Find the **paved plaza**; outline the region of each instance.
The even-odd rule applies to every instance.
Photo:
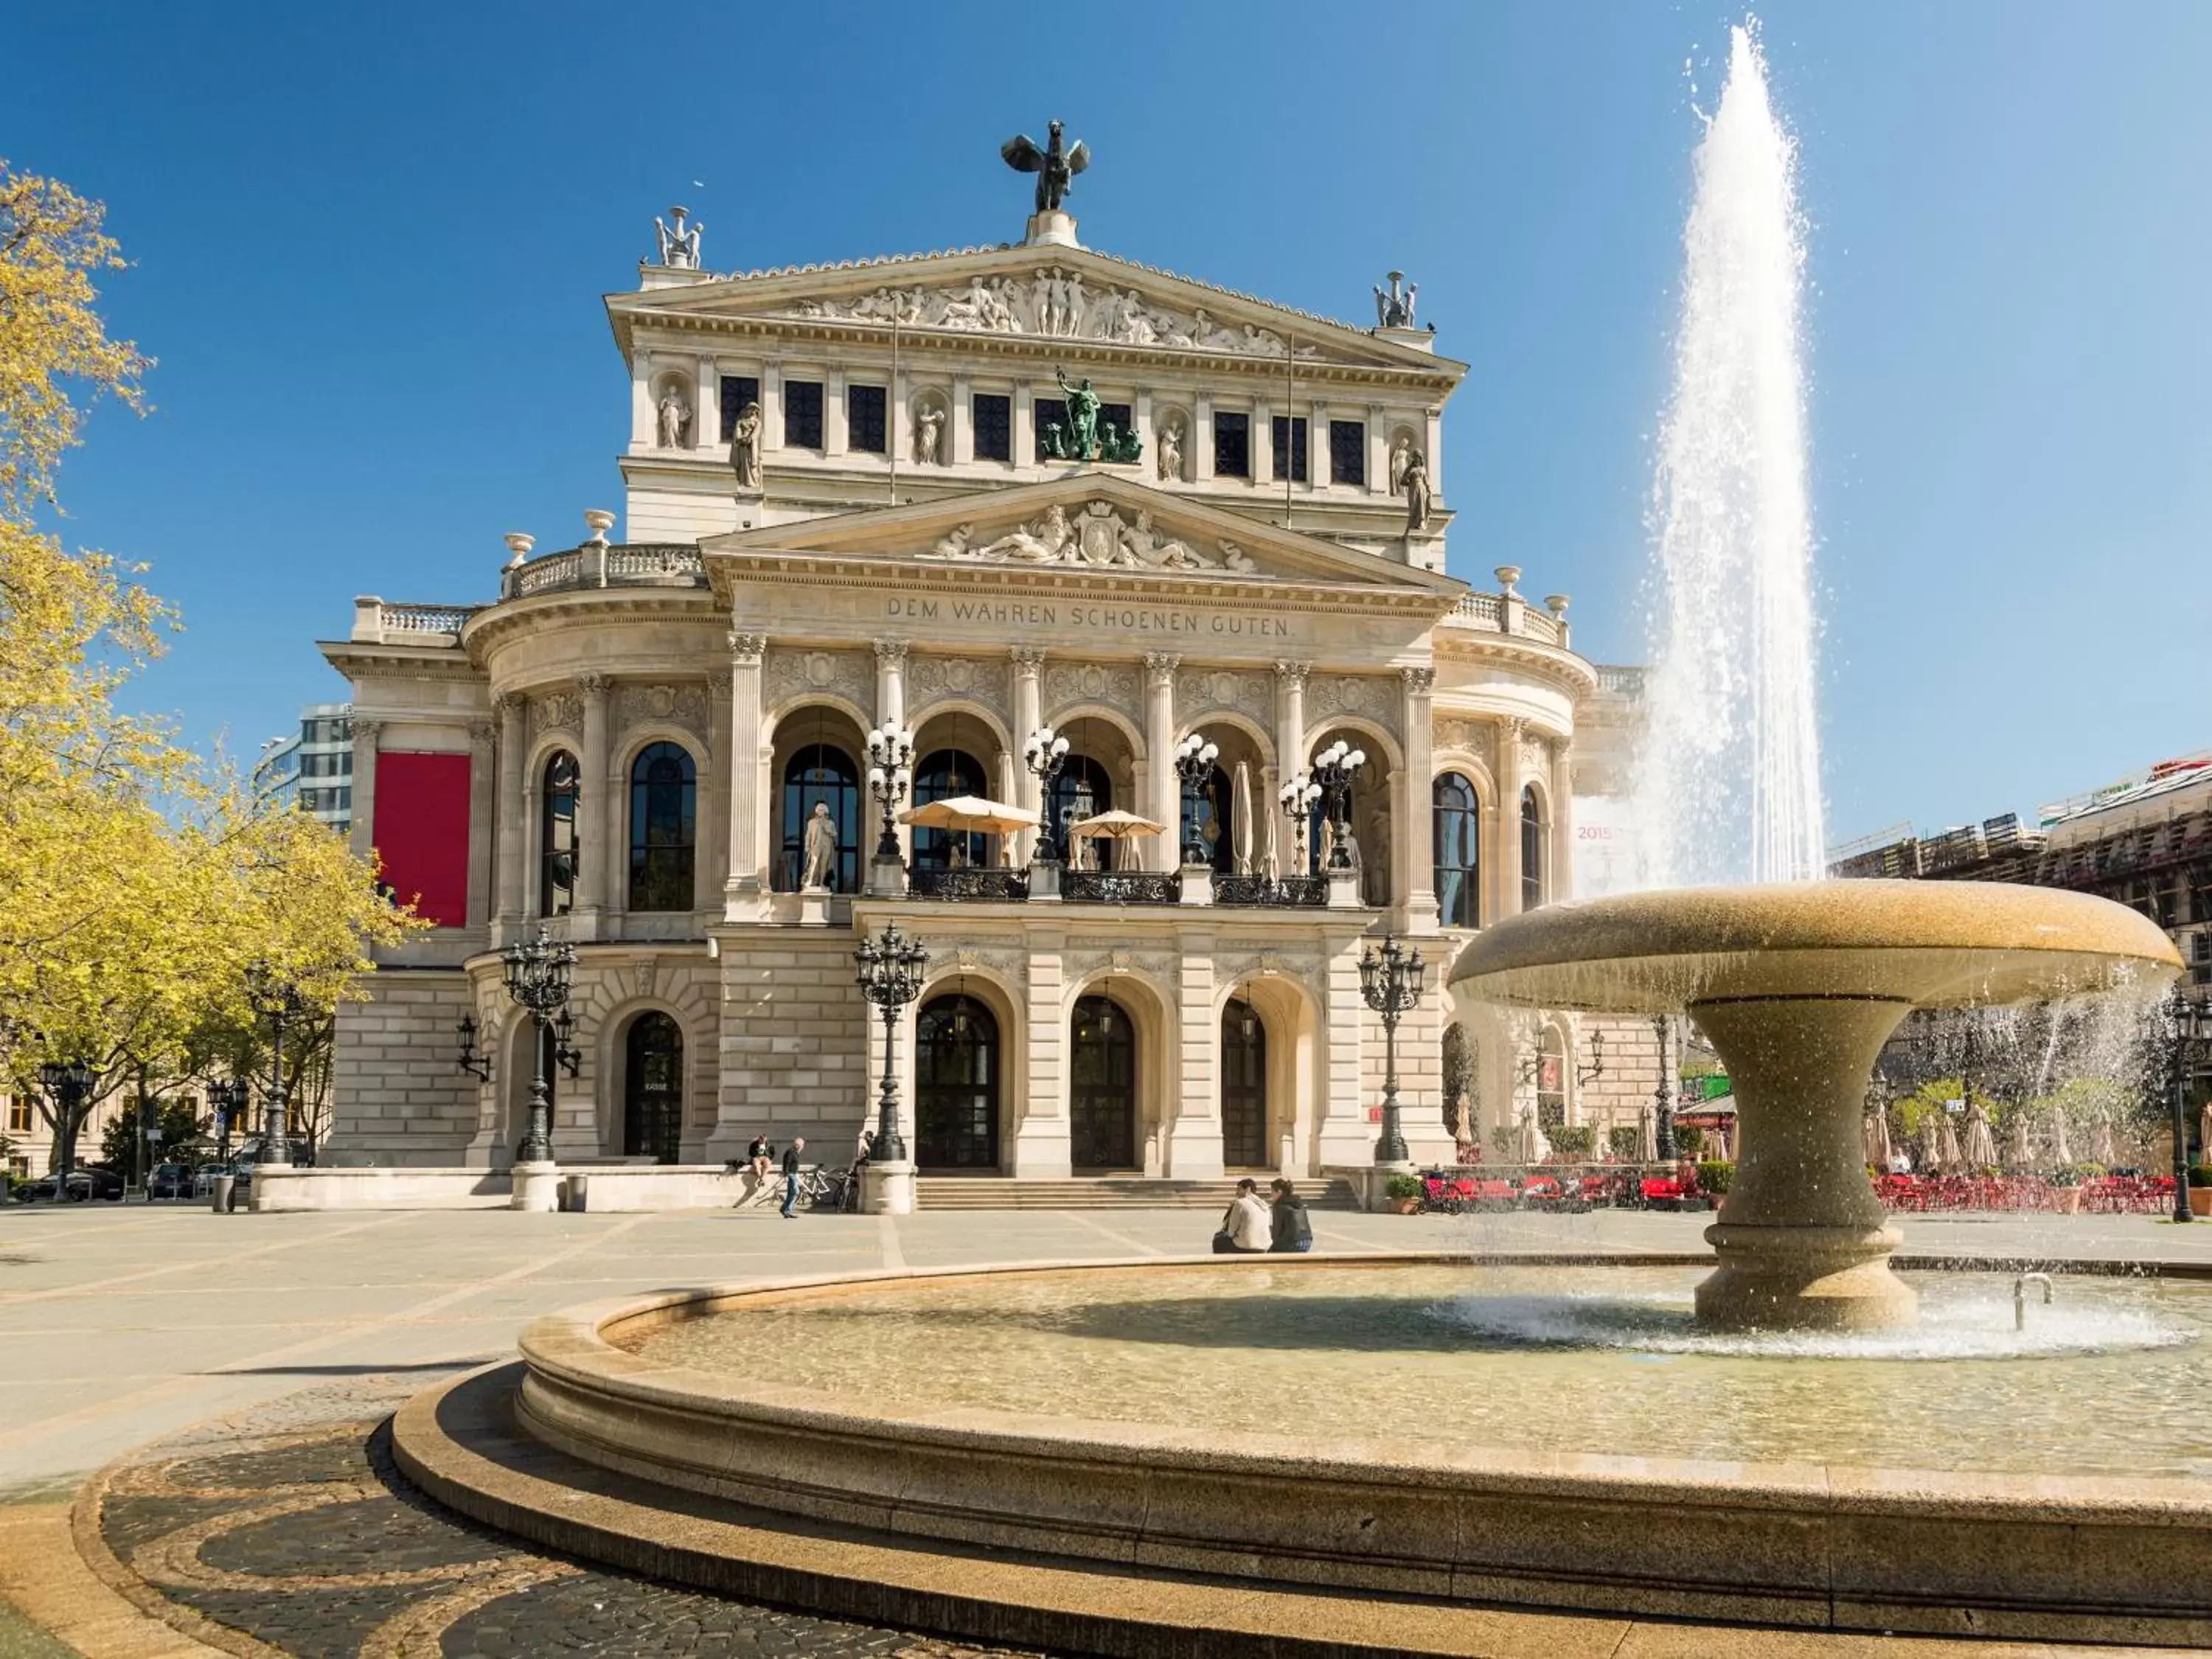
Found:
[[[695,1653],[939,1656],[976,1650],[683,1592],[580,1565],[483,1532],[416,1495],[392,1471],[378,1425],[401,1400],[453,1370],[507,1356],[522,1326],[538,1313],[606,1297],[818,1272],[1182,1255],[1203,1249],[1214,1218],[1204,1210],[1006,1212],[779,1219],[771,1212],[581,1215],[477,1212],[217,1217],[199,1207],[131,1206],[0,1212],[0,1659],[84,1653]],[[1601,1212],[1582,1216],[1401,1217],[1317,1212],[1319,1252],[1373,1255],[1406,1249],[1595,1253],[1698,1249],[1705,1217]],[[2180,1229],[2150,1217],[1925,1218],[1906,1224],[1911,1254],[1992,1259],[2163,1261],[2212,1273],[2212,1226]],[[1857,1651],[1851,1639],[1736,1631],[1720,1651]],[[104,1501],[88,1530],[82,1502],[72,1538],[70,1503],[97,1473]],[[1550,1628],[1577,1650],[1597,1638],[1584,1619]],[[1591,1651],[1659,1651],[1649,1626],[1636,1645]]]

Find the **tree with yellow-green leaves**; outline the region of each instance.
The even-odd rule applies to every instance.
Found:
[[[151,363],[130,343],[110,338],[96,307],[98,278],[125,265],[96,204],[0,161],[0,1060],[15,1086],[31,1093],[41,1062],[84,1060],[95,1079],[82,1108],[63,1121],[51,1100],[41,1104],[64,1161],[88,1110],[125,1085],[186,1076],[208,1060],[209,1032],[254,1032],[245,975],[257,963],[298,991],[310,1018],[326,1022],[372,965],[370,951],[418,924],[378,896],[374,869],[313,819],[257,799],[234,772],[183,747],[171,722],[125,714],[115,700],[124,681],[157,655],[179,619],[138,580],[142,572],[96,552],[73,550],[40,519],[59,514],[56,474],[91,404],[104,396],[143,410],[142,377]],[[251,1048],[216,1059],[226,1068],[252,1063]]]

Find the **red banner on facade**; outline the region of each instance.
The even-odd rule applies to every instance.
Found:
[[[374,842],[382,860],[382,878],[399,902],[411,903],[417,914],[439,927],[459,927],[467,922],[471,758],[466,753],[382,750],[375,760]]]

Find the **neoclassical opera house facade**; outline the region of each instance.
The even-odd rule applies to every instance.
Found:
[[[355,689],[355,837],[380,849],[391,885],[438,925],[384,962],[369,1000],[341,1012],[331,1165],[507,1167],[525,1132],[532,1029],[504,994],[498,950],[542,927],[574,943],[574,1076],[556,1075],[552,1146],[562,1164],[719,1164],[761,1131],[846,1157],[876,1086],[881,1029],[854,984],[855,944],[894,921],[932,952],[926,988],[900,1027],[897,1068],[925,1204],[935,1177],[1211,1176],[1246,1170],[1307,1175],[1372,1159],[1385,1044],[1358,988],[1362,946],[1394,929],[1430,957],[1429,996],[1399,1030],[1406,1133],[1414,1158],[1431,1160],[1525,1111],[1572,1119],[1595,1109],[1571,1021],[1446,1029],[1448,960],[1478,927],[1566,893],[1577,793],[1607,794],[1620,690],[1570,647],[1564,598],[1540,604],[1444,575],[1451,514],[1420,480],[1438,476],[1444,407],[1465,373],[1387,296],[1374,328],[1332,322],[1088,250],[1063,215],[1041,215],[1018,245],[722,276],[699,267],[696,237],[676,236],[606,309],[632,380],[622,540],[597,511],[583,544],[550,553],[519,534],[489,603],[358,603],[350,636],[322,647]],[[1036,833],[897,828],[898,865],[879,864],[867,737],[885,723],[914,734],[907,808],[960,795],[1041,809],[1024,744],[1047,726],[1070,745],[1054,790],[1063,822],[1120,811],[1167,826],[1163,836],[1081,837],[1065,867],[1034,863]],[[1312,815],[1279,808],[1281,786],[1339,738],[1365,753],[1348,802],[1352,878],[1313,877]],[[817,805],[836,836],[821,891],[800,891]],[[1067,460],[1087,380],[1106,459]],[[464,1014],[493,1061],[483,1081],[453,1062]],[[1216,749],[1187,783],[1175,758],[1193,733]]]

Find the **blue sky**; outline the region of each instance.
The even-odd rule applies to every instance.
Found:
[[[1412,273],[1444,350],[1474,365],[1446,426],[1454,574],[1520,563],[1529,591],[1572,592],[1580,646],[1603,660],[1637,659],[1651,440],[1667,389],[1681,220],[1698,130],[1686,61],[1710,100],[1733,11],[1692,4],[982,7],[160,6],[79,2],[15,11],[2,154],[101,198],[137,268],[109,285],[112,319],[158,357],[150,419],[103,415],[63,476],[73,538],[148,562],[190,628],[142,695],[248,754],[305,700],[343,693],[309,642],[343,633],[356,592],[420,601],[486,598],[511,528],[567,545],[587,507],[617,507],[628,390],[597,296],[632,285],[653,214],[680,198],[705,221],[707,264],[725,269],[997,241],[1018,235],[1029,186],[997,161],[998,142],[1060,114],[1097,154],[1072,203],[1091,246],[1356,321],[1384,268]],[[1813,477],[1824,599],[1823,719],[1832,841],[1910,818],[1930,828],[2051,799],[2212,739],[2207,635],[2212,613],[2212,331],[2205,327],[2212,5],[1952,3],[1764,7],[1775,95],[1796,130],[1812,240]]]

